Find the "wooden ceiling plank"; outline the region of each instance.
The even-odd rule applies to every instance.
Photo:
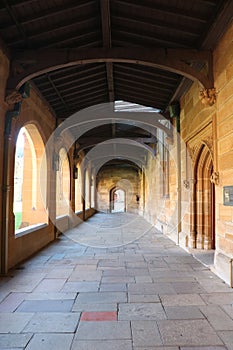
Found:
[[[27,38],[27,37],[22,25],[18,19],[16,14],[15,13],[15,12],[10,5],[8,1],[9,0],[3,0],[3,1],[5,5],[5,7],[10,16],[15,24],[16,28],[17,26],[18,31],[25,41]],[[7,30],[6,28],[5,30]]]
[[[125,75],[118,72],[115,79],[116,83],[119,82],[121,82],[130,83],[136,86],[139,86],[147,88],[151,90],[152,91],[158,89],[158,88],[162,91],[170,92],[172,87],[173,88],[174,88],[174,84],[169,86],[166,81],[164,82],[154,80],[153,82],[151,79],[150,83],[147,83],[147,81],[141,78],[141,80],[136,76],[128,75],[128,80],[127,77]]]
[[[110,1],[108,0],[100,0],[101,21],[102,25],[102,33],[103,47],[105,48],[109,48],[112,46],[111,41],[111,24],[110,5]],[[113,68],[113,64],[110,62],[106,62],[106,70],[108,86],[109,102],[113,102],[115,98],[114,97],[114,87]]]
[[[28,40],[34,40],[37,38],[39,38],[44,35],[55,34],[56,32],[60,32],[61,30],[65,30],[71,27],[77,26],[77,20],[76,20],[72,22],[68,21],[69,22],[64,22],[55,27],[48,29],[45,26],[43,30],[40,29],[40,30],[33,33],[30,31],[27,36]],[[96,18],[87,18],[89,19],[85,19],[78,21],[79,26],[80,25],[84,25],[89,23],[89,29],[94,28],[90,31],[94,32],[95,25],[97,21]],[[23,42],[25,40],[23,39],[17,39],[10,42],[11,45],[17,45]]]
[[[130,72],[136,75],[136,76],[140,76],[140,74],[144,78],[149,81],[153,81],[157,79],[166,79],[166,84],[167,82],[167,81],[171,81],[173,86],[176,81],[177,81],[177,77],[176,75],[172,76],[165,71],[161,72],[161,70],[149,71],[145,68],[149,68],[147,67],[143,67],[141,68],[140,66],[123,64],[115,63],[114,65],[116,72],[116,73],[121,72],[121,73],[126,72],[126,73]],[[152,68],[151,68],[149,69],[154,69]]]
[[[201,13],[192,11],[186,10],[172,6],[164,5],[160,4],[153,8],[145,6],[140,4],[140,5],[134,1],[133,3],[123,0],[115,0],[115,2],[122,6],[127,7],[132,9],[132,7],[140,13],[146,13],[148,10],[150,14],[154,13],[155,17],[155,19],[159,12],[160,13],[164,16],[168,15],[176,17],[180,17],[184,19],[187,19],[194,22],[200,23],[204,23],[207,21],[206,20],[205,16],[202,16]],[[129,12],[130,14],[130,9]]]
[[[80,10],[88,6],[93,5],[94,1],[93,0],[89,1],[82,1],[81,5],[79,0],[79,3],[75,0],[70,3],[65,2],[67,3],[65,5],[59,6],[56,5],[54,8],[47,9],[42,11],[38,13],[33,14],[26,18],[21,20],[20,23],[22,25],[26,24],[30,24],[42,19],[43,20],[48,18],[54,16],[61,14],[65,17],[65,13],[69,11]],[[6,28],[6,30],[10,30],[15,26],[10,26]]]
[[[59,91],[56,87],[52,80],[50,76],[48,74],[48,79],[52,86],[56,92],[63,105],[64,105],[67,110],[69,110],[69,106],[67,104],[64,100]]]

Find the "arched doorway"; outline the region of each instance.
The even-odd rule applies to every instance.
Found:
[[[124,190],[120,188],[113,188],[110,192],[110,212],[113,213],[125,212],[126,210],[126,194]]]
[[[196,248],[203,249],[215,249],[215,185],[211,181],[211,176],[213,172],[213,158],[211,153],[208,147],[204,143],[199,151],[196,161],[194,172],[194,183],[195,181],[194,190],[194,204],[193,211],[194,221],[195,243]]]

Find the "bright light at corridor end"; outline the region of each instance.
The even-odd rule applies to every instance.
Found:
[[[128,104],[120,100],[117,104],[113,103],[99,104],[80,111],[71,116],[58,126],[49,139],[46,145],[46,153],[51,171],[58,172],[62,170],[58,166],[64,161],[58,158],[60,148],[66,149],[67,153],[78,139],[88,131],[103,125],[118,123],[136,126],[150,134],[156,139],[156,147],[128,138],[111,138],[92,147],[90,151],[80,158],[78,175],[81,179],[80,184],[84,183],[83,177],[87,169],[91,173],[91,177],[95,179],[101,168],[108,162],[118,159],[125,160],[126,164],[133,164],[138,168],[138,172],[144,179],[145,195],[138,193],[138,199],[131,195],[133,185],[129,179],[121,179],[125,185],[117,184],[116,188],[124,189],[128,208],[132,202],[138,201],[138,211],[132,212],[125,212],[111,211],[111,204],[109,199],[109,210],[104,210],[103,216],[105,224],[100,225],[99,220],[94,217],[87,221],[83,222],[72,209],[68,200],[64,196],[62,199],[67,218],[57,217],[54,212],[49,213],[50,220],[55,226],[57,230],[76,242],[86,246],[104,248],[119,247],[133,242],[149,232],[154,227],[159,228],[162,221],[166,223],[166,233],[176,231],[190,209],[190,202],[191,192],[189,187],[185,185],[185,181],[178,178],[185,168],[191,167],[191,161],[185,143],[170,122],[157,110],[147,107]],[[163,155],[164,151],[167,155],[170,165],[170,177],[176,181],[177,192],[170,193],[169,208],[167,198],[163,192],[164,180],[166,176]],[[94,190],[96,201],[95,208],[99,211],[98,202],[101,195],[96,187],[96,180]],[[142,215],[148,220],[148,225],[142,224]],[[181,198],[182,207],[178,206],[177,198]],[[69,229],[63,224],[65,220],[69,221]],[[45,207],[47,207],[48,198],[43,198]],[[148,172],[149,167],[154,170],[153,174]],[[180,154],[177,153],[177,144],[179,144]],[[44,182],[42,180],[43,172],[41,172],[41,187]],[[51,182],[55,179],[56,175],[51,177]],[[85,198],[85,193],[81,192],[82,197]],[[181,165],[179,159],[183,159]],[[81,186],[84,192],[85,186]],[[46,192],[41,190],[42,194]]]

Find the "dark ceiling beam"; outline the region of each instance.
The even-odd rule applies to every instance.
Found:
[[[231,0],[227,0],[223,2],[223,6],[222,7],[219,11],[218,15],[216,19],[208,30],[208,33],[203,33],[204,36],[201,41],[200,46],[202,48],[209,49],[213,50],[216,44],[220,39],[224,33],[226,29],[230,24],[232,22],[233,10],[233,1]]]
[[[25,42],[26,39],[27,41],[27,37],[25,32],[23,28],[21,23],[19,22],[15,13],[13,9],[9,3],[8,0],[3,0],[3,2],[8,13],[15,24],[16,28],[17,26],[18,31],[22,36]],[[7,30],[6,28],[5,30]]]
[[[49,75],[47,77],[51,85],[55,91],[60,100],[64,106],[66,110],[69,110],[69,107],[63,98],[61,94],[57,88]]]
[[[131,2],[120,0],[115,0],[117,4],[118,4],[126,8],[128,8],[129,13],[130,13],[130,9],[134,8],[134,12],[136,10],[140,13],[147,13],[147,12],[151,15],[153,15],[154,13],[155,19],[158,15],[158,13],[161,13],[163,17],[166,17],[166,15],[174,16],[175,18],[179,17],[180,18],[199,23],[203,23],[207,22],[205,16],[202,16],[201,12],[194,11],[190,12],[189,10],[181,9],[180,7],[179,11],[177,11],[177,7],[170,6],[166,4],[164,5],[161,4],[153,7],[149,6],[148,7],[144,5],[138,5],[135,1]]]
[[[110,5],[110,1],[108,0],[100,0],[101,21],[102,27],[102,33],[103,47],[106,48],[111,48],[112,44],[111,43],[111,24]],[[113,70],[113,66],[112,62],[106,62],[106,70],[108,86],[109,100],[109,102],[113,102],[115,98],[114,97],[114,87]]]
[[[163,35],[161,34],[157,36],[153,36],[153,35],[154,34],[150,33],[143,32],[143,29],[131,30],[131,32],[129,28],[123,28],[119,26],[117,30],[117,35],[116,33],[117,40],[119,37],[125,40],[129,39],[129,42],[136,41],[141,48],[142,50],[143,48],[143,43],[148,46],[153,45],[153,47],[162,47],[166,45],[166,47],[175,47],[179,46],[184,48],[188,48],[193,46],[191,40],[187,46],[187,40],[185,39],[181,39],[181,37],[177,36],[177,41],[174,36]]]
[[[85,1],[83,0],[80,4],[80,1],[75,0],[67,4],[67,0],[65,4],[65,5],[60,6],[56,5],[52,9],[50,8],[46,10],[39,13],[35,12],[35,14],[31,16],[21,20],[20,23],[22,25],[27,24],[31,24],[41,19],[43,20],[48,18],[52,16],[60,15],[61,14],[66,17],[66,12],[77,10],[81,10],[86,7],[93,5],[94,1]],[[13,25],[11,26],[6,27],[6,30],[10,30],[16,26]]]
[[[115,69],[120,71],[121,70],[128,72],[129,71],[137,76],[140,75],[144,78],[145,77],[152,80],[157,79],[162,79],[166,78],[167,81],[176,82],[177,76],[175,75],[172,77],[170,73],[168,75],[166,72],[162,72],[158,70],[151,70],[150,66],[148,71],[148,67],[144,67],[144,69],[136,65],[120,64],[117,63],[113,66],[115,66]]]
[[[188,32],[187,27],[187,26],[182,25],[182,23],[176,26],[174,24],[173,28],[171,23],[165,20],[161,21],[158,20],[154,21],[149,18],[142,18],[138,16],[132,17],[125,17],[117,15],[114,15],[113,20],[114,24],[116,20],[116,25],[120,27],[123,25],[121,24],[123,24],[125,28],[130,27],[131,24],[137,28],[144,28],[144,30],[148,28],[149,32],[150,31],[151,36],[154,33],[152,32],[157,30],[157,28],[161,28],[162,30],[167,29],[171,30],[175,32],[180,32],[190,37],[195,38],[198,36],[195,32],[190,29]]]
[[[81,73],[82,72],[79,73],[73,72],[73,74],[67,73],[66,77],[65,75],[60,76],[59,74],[53,74],[51,73],[50,75],[53,79],[54,82],[56,82],[57,86],[61,87],[70,84],[70,83],[72,79],[72,83],[82,82],[87,80],[87,78],[91,80],[96,79],[97,79],[102,75],[104,78],[104,73],[102,69],[104,67],[96,67],[96,66],[91,70],[85,70]],[[41,88],[47,85],[48,85],[46,80],[42,82],[38,82]],[[35,79],[37,80],[44,79],[44,75]],[[73,69],[74,71],[74,67],[72,67]]]
[[[146,88],[143,88],[143,86],[139,86],[135,84],[132,82],[120,82],[119,80],[115,83],[116,86],[116,90],[127,89],[132,92],[135,93],[136,93],[142,96],[146,96],[148,98],[156,99],[159,97],[167,99],[166,98],[167,94],[171,93],[170,91],[165,93],[160,90],[159,88],[155,90],[150,89]]]
[[[95,86],[94,85],[92,89],[80,90],[77,87],[73,92],[69,92],[66,94],[65,95],[62,89],[62,94],[63,98],[65,98],[68,103],[70,101],[70,97],[75,98],[82,98],[88,95],[88,97],[99,93],[100,91],[101,93],[106,86],[105,82],[104,84],[99,85]],[[48,93],[48,99],[50,95]],[[51,103],[51,98],[50,101]]]
[[[63,88],[65,87],[62,88],[62,93],[64,94],[68,92],[71,92],[75,90],[80,90],[88,92],[91,89],[97,86],[98,87],[104,85],[106,85],[106,78],[104,77],[91,81],[87,81],[86,83],[81,84],[77,83],[73,84],[73,80],[72,83],[64,85],[67,87]],[[49,96],[51,89],[43,89],[43,93]],[[57,88],[60,88],[60,86],[56,84]]]
[[[119,83],[124,82],[127,84],[130,84],[136,87],[142,87],[140,88],[150,89],[151,92],[156,92],[156,90],[164,91],[165,92],[170,93],[171,89],[167,88],[166,89],[166,84],[160,84],[160,80],[158,83],[155,79],[153,83],[148,83],[142,79],[140,82],[137,77],[133,76],[129,77],[129,79],[126,78],[125,75],[118,72],[117,77],[118,78],[115,78],[116,83],[119,82]]]
[[[134,98],[134,101],[139,104],[142,104],[147,106],[151,106],[155,108],[157,108],[154,106],[160,106],[162,105],[164,109],[165,104],[166,106],[167,104],[167,99],[165,95],[162,99],[162,97],[154,96],[153,97],[149,96],[149,98],[145,93],[144,95],[140,93],[133,90],[131,90],[128,88],[121,87],[119,90],[115,90],[120,92],[119,93],[124,95],[126,97]]]
[[[14,2],[15,3],[11,4],[11,7],[15,8],[16,7],[28,5],[34,2],[37,2],[38,0],[14,0]],[[5,7],[5,5],[1,4],[0,5],[0,9],[4,9]]]
[[[83,40],[84,42],[89,40],[92,38],[97,36],[98,35],[98,31],[97,30],[93,28],[92,31],[79,32],[77,35],[71,35],[70,33],[66,34],[66,37],[60,37],[62,36],[57,37],[57,41],[54,41],[53,37],[50,42],[48,41],[47,40],[45,45],[44,42],[45,44],[44,40],[41,41],[36,45],[42,49],[49,49],[55,46],[63,44],[61,45],[63,45],[68,43],[74,40]],[[74,46],[79,47],[79,44],[78,43]]]
[[[127,69],[123,70],[119,69],[120,70],[115,70],[116,72],[116,77],[121,79],[124,80],[132,81],[136,83],[143,84],[153,87],[155,85],[161,87],[161,89],[169,90],[174,87],[177,81],[177,76],[175,81],[171,82],[172,81],[167,81],[166,76],[162,76],[162,73],[159,79],[158,77],[156,78],[152,74],[150,78],[149,75],[145,75],[145,77],[143,77],[143,69],[141,73],[141,74],[136,75],[136,72],[132,72],[128,71],[127,73]]]
[[[81,64],[109,62],[120,62],[131,63],[158,68],[173,72],[184,76],[193,81],[199,81],[202,86],[207,89],[213,88],[213,79],[208,78],[212,76],[212,53],[209,51],[203,51],[183,49],[162,49],[145,48],[141,49],[127,47],[127,48],[102,48],[76,49],[31,50],[14,51],[14,58],[13,63],[28,63],[28,69],[10,78],[8,82],[8,88],[13,89],[19,89],[25,82],[43,74],[73,65],[73,66]],[[207,74],[191,67],[190,62],[202,62],[207,64]]]
[[[34,40],[39,37],[39,38],[43,35],[47,35],[51,34],[55,35],[57,33],[55,32],[60,32],[65,29],[66,30],[72,27],[76,27],[76,31],[78,30],[77,26],[83,26],[81,25],[87,26],[91,29],[89,30],[94,32],[94,29],[92,31],[91,28],[96,28],[95,27],[97,23],[97,19],[95,18],[86,18],[84,19],[80,19],[77,23],[77,20],[73,21],[73,22],[69,20],[69,19],[60,23],[59,22],[59,26],[55,27],[54,26],[49,29],[48,27],[45,27],[44,30],[36,31],[34,33],[30,30],[27,35],[28,40]],[[25,41],[24,40],[23,38],[19,39],[15,38],[17,39],[11,41],[9,45],[17,45]]]
[[[126,101],[147,106],[159,109],[163,111],[167,105],[166,101],[158,101],[158,99],[156,100],[156,104],[154,100],[149,100],[143,96],[136,97],[135,94],[132,93],[127,91],[119,91],[121,92],[116,91],[116,95],[118,98],[119,99],[123,99]]]

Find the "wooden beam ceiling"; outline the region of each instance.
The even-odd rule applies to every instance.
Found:
[[[102,27],[102,33],[103,47],[106,48],[111,48],[111,25],[110,8],[110,4],[109,0],[100,0],[101,19]],[[108,86],[109,102],[113,102],[115,100],[114,93],[114,85],[113,70],[113,66],[112,62],[106,62],[106,70]]]

